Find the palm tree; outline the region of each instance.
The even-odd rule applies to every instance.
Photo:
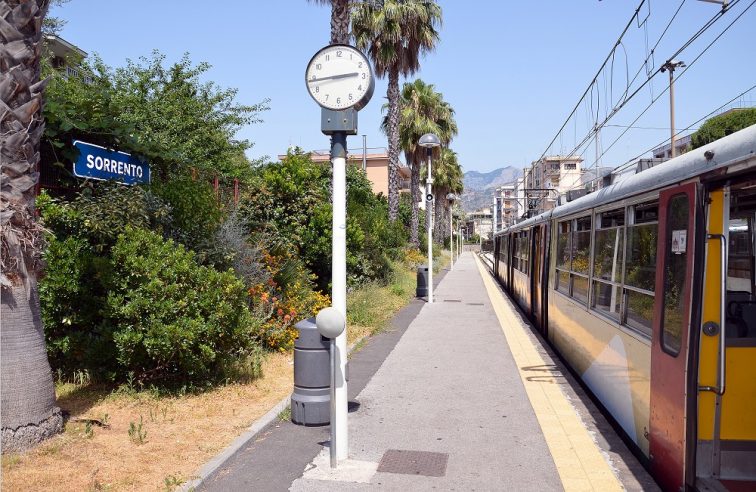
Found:
[[[439,39],[438,29],[442,19],[442,8],[433,0],[385,0],[380,7],[374,2],[360,3],[353,12],[352,29],[357,47],[367,52],[374,64],[377,77],[388,76],[388,123],[386,128],[389,142],[389,186],[388,195],[390,220],[395,220],[398,214],[399,200],[399,178],[398,171],[400,134],[399,129],[399,101],[400,97],[399,82],[399,75],[408,76],[416,72],[420,65],[420,56],[434,49]]]
[[[454,118],[454,111],[448,103],[443,100],[443,95],[436,91],[433,84],[428,84],[418,79],[410,83],[405,83],[400,94],[400,115],[399,124],[400,146],[411,169],[411,178],[412,208],[410,241],[415,246],[419,246],[418,233],[418,204],[421,199],[420,184],[420,171],[426,159],[426,151],[417,145],[419,138],[426,133],[435,133],[444,145],[448,145],[451,140],[457,133],[457,127]],[[382,121],[382,130],[387,133],[390,119],[387,114]]]
[[[349,10],[349,6],[350,0],[308,0],[321,4],[330,4],[332,8],[331,13],[331,44],[339,43],[348,44],[349,40],[349,25],[350,21]]]
[[[51,370],[47,357],[40,312],[37,278],[41,268],[42,230],[35,217],[35,189],[38,179],[39,147],[44,125],[41,115],[45,82],[40,82],[40,54],[42,43],[41,25],[48,8],[48,0],[1,0],[0,15],[4,20],[0,35],[0,98],[5,109],[0,112],[0,224],[1,228],[0,287],[1,292],[0,321],[0,397],[3,452],[16,451],[28,448],[60,431],[62,424],[61,410],[55,407],[55,395]]]
[[[433,168],[435,207],[435,226],[434,235],[441,242],[447,237],[451,237],[451,231],[449,228],[449,219],[452,211],[448,201],[446,198],[449,193],[460,194],[463,190],[463,184],[462,180],[463,176],[462,170],[459,164],[456,152],[448,148],[443,148],[438,159],[434,161]]]

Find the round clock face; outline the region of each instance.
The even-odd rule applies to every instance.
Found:
[[[354,47],[346,45],[329,45],[316,53],[308,65],[306,72],[306,82],[309,93],[318,104],[326,109],[337,110],[342,110],[354,107],[358,110],[365,106],[372,96],[375,82],[372,70],[366,57]]]

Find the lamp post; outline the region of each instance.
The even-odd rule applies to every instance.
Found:
[[[418,145],[427,149],[427,171],[428,171],[426,183],[426,206],[428,253],[428,265],[429,269],[428,280],[428,304],[433,303],[433,288],[432,241],[432,224],[433,220],[432,207],[433,200],[432,185],[433,181],[432,176],[432,156],[433,148],[441,146],[439,137],[432,133],[426,133],[419,140]]]
[[[453,270],[454,262],[454,240],[453,217],[453,204],[456,198],[456,196],[452,193],[448,193],[446,197],[448,201],[449,205],[449,211],[450,237],[449,239],[451,259],[450,269]],[[458,254],[459,257],[459,251]]]
[[[674,105],[674,70],[677,68],[682,68],[687,66],[683,61],[673,60],[669,60],[659,69],[663,73],[668,70],[669,74],[669,83],[670,105],[670,123],[671,135],[670,142],[671,146],[670,153],[670,158],[676,157],[675,138]]]

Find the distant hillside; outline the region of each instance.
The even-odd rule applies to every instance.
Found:
[[[462,195],[462,201],[463,209],[467,212],[471,212],[491,205],[493,196],[493,192],[495,188],[503,185],[512,183],[520,176],[521,171],[511,166],[508,166],[485,173],[474,171],[465,172],[463,177],[464,191]]]

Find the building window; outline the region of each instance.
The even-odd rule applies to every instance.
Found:
[[[565,163],[563,167],[564,170],[576,170],[577,168],[577,164],[575,163]]]

